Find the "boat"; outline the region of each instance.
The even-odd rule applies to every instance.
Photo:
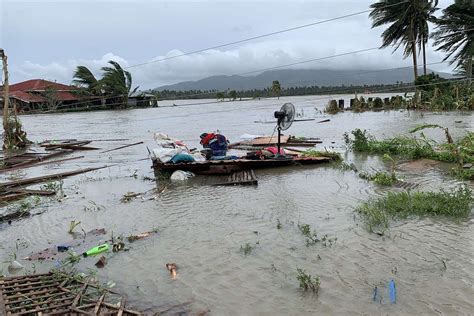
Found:
[[[154,159],[152,160],[154,172],[157,179],[167,177],[176,170],[189,171],[195,174],[204,175],[224,175],[245,170],[283,167],[287,166],[312,165],[331,162],[334,158],[326,157],[283,157],[279,158],[276,158],[260,160],[242,159],[228,160],[212,160],[191,162],[175,163],[164,163]]]

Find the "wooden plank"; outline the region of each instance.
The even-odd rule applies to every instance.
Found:
[[[10,168],[2,169],[0,169],[0,173],[6,173],[4,172],[14,171],[20,169],[25,169],[42,165],[46,165],[50,164],[61,163],[67,161],[79,159],[84,158],[84,156],[78,156],[76,157],[67,158],[63,159],[55,160],[40,162],[36,162],[29,164],[21,166],[18,166],[16,165]]]
[[[62,145],[54,147],[47,147],[46,150],[54,150],[59,148],[63,149],[78,150],[96,150],[100,149],[96,147],[91,147],[79,145],[74,145],[64,144],[66,145]]]
[[[37,177],[19,180],[12,181],[8,182],[0,183],[0,189],[4,189],[11,187],[15,187],[28,184],[33,184],[47,181],[76,175],[105,168],[108,166],[103,166],[101,167],[89,168],[72,171]]]
[[[252,170],[248,171],[249,170],[245,170],[243,171],[235,172],[228,176],[227,181],[225,182],[213,184],[213,186],[224,186],[243,185],[258,185],[258,181],[255,176],[255,175]]]
[[[102,153],[105,153],[121,149],[137,145],[142,144],[143,144],[143,141],[139,142],[131,144],[124,145],[119,147],[104,151],[100,152]]]
[[[255,146],[271,144],[277,144],[278,138],[278,136],[274,135],[273,137],[269,136],[256,138],[250,141],[250,144]],[[281,142],[282,144],[287,143],[290,137],[291,136],[281,136]]]
[[[35,190],[19,188],[10,188],[12,189],[7,189],[6,192],[19,193],[25,193],[31,195],[37,195],[46,196],[55,195],[56,193],[55,191],[41,190]],[[1,200],[1,195],[0,198]]]

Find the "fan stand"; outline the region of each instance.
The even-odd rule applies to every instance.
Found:
[[[277,128],[278,132],[277,147],[277,155],[276,155],[277,157],[280,156],[281,140],[281,127],[279,123]]]

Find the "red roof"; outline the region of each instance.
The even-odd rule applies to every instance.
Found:
[[[15,84],[9,86],[9,92],[20,91],[43,91],[49,88],[54,89],[58,91],[66,91],[77,90],[77,87],[62,84],[41,79],[33,79],[29,80]]]
[[[11,93],[9,93],[9,97],[17,99],[27,103],[34,102],[45,102],[46,100],[45,98],[39,95],[26,92],[22,91],[15,91]]]
[[[84,97],[81,97],[70,92],[78,90],[78,88],[74,86],[70,86],[58,83],[40,79],[34,79],[14,84],[9,86],[9,96],[27,103],[34,102],[47,102],[46,98],[41,94],[49,88],[54,90],[54,97],[59,101],[74,101],[84,99]]]

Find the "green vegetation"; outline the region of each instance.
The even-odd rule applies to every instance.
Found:
[[[325,109],[325,112],[329,114],[336,114],[342,111],[339,107],[337,101],[335,100],[330,100],[327,105]]]
[[[371,199],[360,206],[356,209],[362,216],[370,232],[379,231],[384,232],[389,226],[389,220],[392,218],[406,218],[412,215],[421,216],[443,216],[457,218],[467,218],[471,212],[471,203],[473,202],[472,191],[466,186],[462,186],[449,192],[442,190],[439,192],[389,192],[384,198]]]
[[[322,245],[326,247],[330,247],[337,242],[337,237],[331,238],[326,234],[320,239],[318,236],[316,231],[311,232],[311,228],[309,224],[298,224],[298,227],[300,231],[306,238],[306,246],[308,247],[316,244],[322,241]]]
[[[449,110],[474,110],[474,95],[471,91],[473,87],[467,83],[452,82],[443,78],[436,74],[430,74],[418,77],[415,82],[415,85],[420,86],[414,98],[409,102],[407,102],[407,107],[416,109],[436,111]]]
[[[68,233],[71,234],[72,234],[77,226],[81,224],[81,221],[72,220],[69,225]]]
[[[272,82],[272,85],[271,90],[273,94],[279,98],[281,94],[281,86],[278,80],[276,80]]]
[[[319,277],[313,277],[309,274],[306,273],[304,269],[297,268],[297,279],[299,283],[300,288],[306,291],[310,290],[315,293],[319,293],[318,292],[320,288],[320,281]]]
[[[335,161],[342,161],[342,158],[340,154],[335,152],[325,151],[319,151],[312,149],[308,149],[301,154],[301,157],[326,157],[330,158]]]
[[[474,163],[474,133],[469,132],[461,139],[456,142],[450,143],[437,144],[432,140],[427,139],[423,134],[420,138],[415,137],[399,136],[382,140],[378,140],[374,137],[368,134],[365,130],[357,129],[351,132],[353,139],[346,133],[344,135],[345,142],[351,149],[357,152],[363,152],[373,154],[382,154],[399,155],[408,158],[414,159],[427,158],[444,162],[461,163]]]
[[[276,227],[277,229],[281,229],[282,227],[282,225],[279,219],[277,219],[277,223]]]
[[[464,75],[472,76],[473,71],[472,62],[474,51],[474,37],[472,34],[474,11],[474,5],[472,0],[454,0],[454,3],[443,10],[443,15],[439,18],[437,18],[433,21],[437,24],[436,31],[431,35],[435,40],[434,45],[438,46],[437,50],[446,52],[446,56],[444,60],[450,59],[451,64],[456,62],[456,69],[464,68]]]
[[[4,140],[3,149],[9,150],[26,148],[32,142],[27,139],[27,133],[23,130],[21,122],[15,115],[13,117],[9,116],[8,118],[4,119]]]
[[[230,90],[228,94],[229,100],[236,100],[237,98],[237,94],[236,90]]]
[[[380,185],[386,186],[390,186],[394,184],[398,180],[395,174],[393,173],[381,172],[377,172],[374,174],[369,174],[365,172],[361,172],[359,175],[360,178],[365,179],[369,181],[372,181]]]
[[[359,177],[365,179],[369,181],[372,181],[380,185],[388,186],[392,185],[398,181],[398,179],[395,172],[395,165],[396,165],[395,161],[390,155],[386,154],[383,155],[383,160],[386,162],[390,162],[391,166],[390,167],[390,172],[383,172],[379,171],[374,174],[370,174],[366,172],[363,172],[359,173]]]
[[[245,255],[249,255],[255,248],[256,247],[249,245],[251,244],[247,242],[245,245],[241,245],[240,247],[240,251]]]
[[[49,191],[59,192],[62,191],[63,183],[63,181],[61,180],[59,181],[49,181],[45,184],[41,186],[41,189]]]

